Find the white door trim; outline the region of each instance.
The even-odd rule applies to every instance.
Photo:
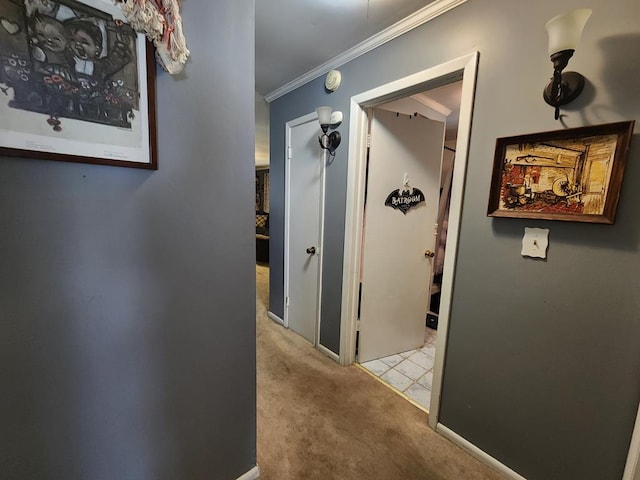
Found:
[[[634,430],[632,436],[625,468],[622,480],[640,480],[640,405],[637,413]]]
[[[423,91],[429,88],[429,82],[462,79],[462,91],[459,126],[451,194],[450,216],[448,221],[447,244],[444,262],[444,272],[441,296],[429,424],[433,429],[437,425],[450,309],[453,278],[457,253],[464,184],[468,152],[479,53],[475,52],[357,95],[351,98],[346,203],[346,211],[342,295],[340,353],[340,363],[345,366],[355,362],[356,330],[360,269],[365,179],[367,123],[365,108]]]
[[[282,324],[285,328],[289,328],[289,292],[290,280],[289,272],[290,252],[289,248],[290,228],[291,174],[290,175],[291,159],[291,132],[294,127],[313,121],[317,121],[317,114],[313,112],[297,118],[285,123],[286,138],[285,149],[285,191],[284,218],[285,222],[284,229],[285,233],[284,238],[284,296],[283,300],[284,306],[284,312]],[[326,170],[326,150],[323,150],[323,165],[321,178],[320,195],[320,216],[321,220],[320,224],[319,239],[317,250],[319,274],[318,281],[318,304],[314,340],[314,346],[319,345],[321,310],[323,263],[324,221],[325,198]]]

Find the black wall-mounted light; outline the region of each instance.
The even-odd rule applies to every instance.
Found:
[[[569,103],[579,96],[584,87],[585,81],[584,77],[576,72],[562,72],[573,55],[581,38],[584,27],[592,12],[591,9],[584,8],[571,11],[553,18],[546,23],[546,27],[549,37],[549,55],[554,67],[554,73],[551,81],[544,90],[543,95],[546,102],[555,108],[555,119],[559,120],[559,107]]]
[[[340,124],[342,120],[342,116],[341,112],[332,112],[332,107],[324,106],[316,109],[319,124],[320,124],[323,134],[318,137],[320,145],[322,148],[327,150],[331,156],[335,156],[335,151],[340,144],[341,140],[341,136],[339,132],[335,131],[330,134],[326,134],[329,128]],[[337,117],[333,119],[332,117]]]

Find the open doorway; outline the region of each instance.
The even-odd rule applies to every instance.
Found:
[[[389,102],[367,110],[369,124],[360,279],[359,331],[356,346],[357,361],[367,371],[423,409],[429,411],[435,358],[440,296],[443,274],[449,201],[462,86],[461,80]]]
[[[255,186],[255,202],[256,224],[256,259],[257,263],[268,266],[269,260],[269,169],[267,165],[266,167],[256,167]]]
[[[366,167],[368,123],[367,110],[394,101],[457,82],[462,82],[457,138],[455,144],[454,166],[452,175],[446,249],[444,255],[443,270],[433,373],[433,379],[429,409],[429,425],[435,428],[438,423],[439,407],[451,296],[457,251],[464,184],[465,179],[478,58],[476,52],[372,89],[352,97],[350,111],[349,168],[347,182],[347,202],[343,275],[340,360],[343,365],[356,363],[356,340],[362,327],[358,318],[360,275],[362,264],[361,250],[364,219],[364,196],[366,188]]]

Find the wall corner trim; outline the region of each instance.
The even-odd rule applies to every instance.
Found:
[[[256,466],[238,478],[237,480],[258,480],[260,476],[260,474],[258,466],[256,464]]]
[[[386,43],[411,30],[418,27],[456,7],[466,2],[468,0],[436,0],[430,4],[360,43],[279,88],[265,95],[264,99],[268,102],[275,100],[331,70],[339,67]]]
[[[446,438],[464,449],[477,459],[505,476],[509,479],[514,480],[526,480],[526,479],[479,448],[439,422],[436,427],[436,431]]]

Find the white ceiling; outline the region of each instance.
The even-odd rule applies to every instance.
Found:
[[[264,97],[319,67],[388,28],[439,0],[256,0],[256,147],[255,155],[256,165],[263,167],[269,165],[269,107]],[[461,81],[421,93],[417,100],[435,107],[436,111],[446,111],[447,123],[446,142],[454,143],[457,133],[461,88]]]
[[[433,2],[435,0],[256,0],[256,91],[259,95],[264,96],[351,48]]]

